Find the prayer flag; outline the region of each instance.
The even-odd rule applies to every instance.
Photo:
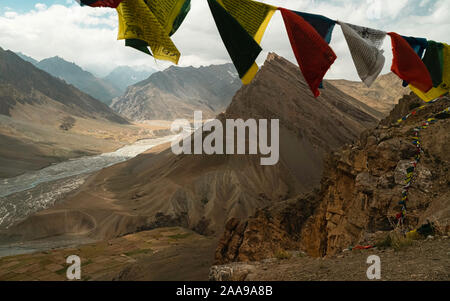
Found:
[[[337,57],[334,52],[327,43],[313,27],[299,15],[292,11],[282,8],[278,8],[281,12],[292,47],[296,58],[304,77],[315,97],[320,95],[318,88],[324,76]]]

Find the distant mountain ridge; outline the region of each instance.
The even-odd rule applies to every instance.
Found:
[[[25,61],[11,51],[0,49],[0,178],[14,176],[27,171],[41,168],[55,162],[82,155],[96,154],[103,151],[116,149],[120,144],[113,141],[101,139],[111,132],[116,133],[118,129],[129,125],[128,121],[115,113],[105,104],[61,80],[36,67],[32,63]]]
[[[89,72],[84,70],[74,63],[71,63],[57,56],[51,58],[45,59],[35,64],[38,68],[43,70],[54,76],[64,80],[68,83],[73,85],[79,89],[104,103],[109,104],[113,98],[120,95],[121,91],[109,82],[98,78]]]
[[[114,98],[122,95],[126,91],[127,87],[146,79],[157,70],[150,68],[140,67],[121,66],[117,67],[110,72],[107,76],[100,78],[85,70],[73,62],[69,62],[58,56],[44,59],[39,61],[20,52],[15,53],[24,60],[31,63],[40,69],[73,85],[82,91],[99,100],[109,105]]]
[[[195,110],[202,110],[204,117],[213,117],[217,114],[225,110],[235,93],[241,86],[241,82],[235,69],[232,64],[204,66],[197,68],[191,67],[177,67],[173,66],[163,71],[154,73],[147,79],[129,87],[124,95],[114,100],[111,106],[115,111],[133,120],[140,120],[159,119],[172,120],[178,118],[192,118]]]
[[[128,87],[132,85],[142,81],[148,78],[153,73],[157,72],[157,70],[150,68],[142,69],[134,68],[127,66],[119,66],[113,70],[105,77],[102,79],[109,82],[119,89],[120,91],[124,93]]]

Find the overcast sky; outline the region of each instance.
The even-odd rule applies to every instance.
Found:
[[[161,70],[169,67],[170,63],[155,60],[151,57],[124,46],[124,41],[117,41],[117,14],[114,9],[102,8],[81,7],[73,0],[34,1],[28,0],[0,0],[0,47],[23,53],[39,60],[57,55],[82,67],[98,75],[104,75],[115,67],[120,65],[139,66],[147,66]],[[300,11],[322,14],[330,18],[387,31],[394,31],[400,34],[421,37],[443,42],[449,43],[450,15],[450,0],[284,0],[266,0],[261,2]],[[207,4],[207,0],[192,0],[191,11],[173,39],[181,53],[180,66],[197,66],[231,62],[220,38]],[[262,41],[263,51],[257,60],[259,64],[263,64],[268,52],[275,52],[296,63],[291,49],[280,13],[276,12]],[[348,49],[339,26],[335,26],[331,45],[338,57],[325,78],[343,78],[353,80],[358,78]],[[386,37],[384,46],[387,58],[384,73],[389,71],[391,63],[390,38]]]

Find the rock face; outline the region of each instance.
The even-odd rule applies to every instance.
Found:
[[[280,250],[295,250],[300,248],[301,237],[300,232],[308,218],[311,216],[318,203],[318,197],[314,194],[310,194],[296,199],[280,202],[272,206],[258,210],[254,216],[247,221],[242,222],[237,218],[230,219],[226,224],[224,234],[219,242],[216,252],[216,264],[222,264],[235,261],[249,261],[260,260],[272,257]]]
[[[397,120],[420,102],[418,98],[411,96],[405,96],[387,119],[382,122],[387,126],[380,125],[375,129],[364,132],[358,142],[331,154],[326,160],[321,190],[307,198],[299,198],[260,210],[249,220],[230,220],[216,252],[216,263],[221,264],[233,261],[249,261],[273,257],[277,249],[292,250],[301,248],[314,256],[322,256],[339,252],[346,248],[364,240],[366,236],[381,231],[392,230],[396,223],[395,216],[401,209],[400,200],[406,174],[406,167],[413,157],[416,149],[412,142],[412,129],[450,105],[450,98],[445,98],[434,104],[429,105],[400,124],[390,124],[388,120]],[[444,232],[448,231],[450,214],[450,162],[446,156],[450,147],[450,119],[444,119],[421,131],[421,141],[424,153],[420,162],[415,171],[415,178],[409,191],[408,210],[404,226],[409,229],[413,229],[429,220],[434,221]]]
[[[179,118],[185,118],[192,119],[194,110],[202,110],[204,118],[210,118],[224,111],[231,101],[232,97],[241,86],[241,82],[235,69],[232,64],[224,64],[198,68],[190,67],[171,67],[161,72],[154,73],[147,79],[128,88],[124,95],[118,98],[113,101],[112,108],[119,113],[133,120],[149,120],[153,119],[168,120],[173,120]]]

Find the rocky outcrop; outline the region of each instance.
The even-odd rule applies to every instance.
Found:
[[[291,250],[300,248],[301,237],[300,235],[302,227],[317,205],[318,201],[317,194],[310,194],[297,199],[281,202],[269,207],[259,209],[251,219],[242,221],[236,218],[229,219],[225,227],[225,231],[218,245],[216,252],[216,264],[221,264],[234,261],[242,261],[259,260],[271,257],[277,252],[281,250]]]
[[[359,141],[329,155],[324,166],[324,173],[320,191],[306,198],[297,198],[260,210],[252,217],[245,222],[233,220],[229,221],[216,253],[216,263],[221,264],[233,261],[252,261],[275,256],[277,250],[294,250],[303,249],[311,256],[322,256],[337,253],[348,247],[358,244],[374,233],[392,230],[396,224],[395,216],[401,209],[402,187],[405,183],[406,171],[417,149],[412,143],[412,129],[420,125],[426,120],[450,105],[450,98],[443,98],[438,102],[427,106],[400,124],[388,122],[399,118],[419,103],[419,99],[413,96],[405,96],[387,119],[375,129],[364,132]],[[446,155],[450,146],[450,120],[444,119],[430,126],[421,132],[422,158],[415,171],[415,177],[409,191],[408,209],[404,227],[408,229],[413,229],[428,220],[433,220],[443,231],[448,231],[450,214],[450,162]],[[314,213],[309,216],[309,209]]]

